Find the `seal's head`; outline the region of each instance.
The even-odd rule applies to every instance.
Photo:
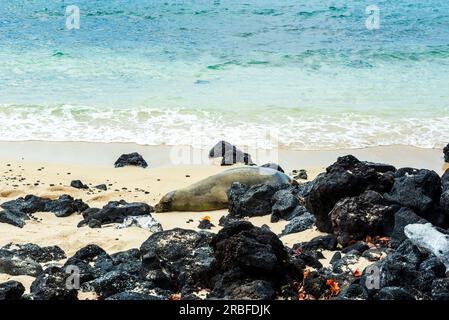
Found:
[[[172,209],[172,203],[174,199],[176,191],[172,191],[163,196],[162,198],[159,202],[155,207],[155,211],[158,212],[164,212],[171,211]]]

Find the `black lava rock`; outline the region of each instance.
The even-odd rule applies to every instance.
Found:
[[[163,298],[159,296],[151,295],[136,292],[128,291],[124,291],[126,292],[121,292],[111,296],[107,297],[105,300],[115,300],[120,301],[137,300],[141,301],[146,300],[144,301],[151,300],[163,300]]]
[[[0,205],[4,210],[0,215],[0,221],[12,224],[21,227],[25,224],[24,220],[28,220],[31,214],[38,212],[53,212],[58,217],[65,217],[77,212],[81,212],[87,209],[89,206],[79,199],[75,199],[69,195],[61,195],[58,199],[54,200],[39,197],[32,195],[28,195],[24,198],[20,197],[20,198],[6,202]]]
[[[333,209],[329,214],[332,222],[333,229],[338,241],[342,246],[346,246],[352,242],[364,239],[368,236],[384,235],[384,218],[391,220],[395,211],[394,207],[390,206],[380,194],[372,190],[368,190],[358,196],[345,198],[336,203]]]
[[[22,296],[25,290],[24,286],[19,282],[17,281],[6,281],[8,282],[0,283],[0,301],[5,300],[19,300]]]
[[[90,209],[83,212],[84,222],[80,225],[87,224],[90,228],[100,227],[104,224],[113,223],[122,223],[127,216],[136,216],[149,215],[154,212],[154,208],[145,203],[135,202],[137,203],[128,203],[122,200],[123,201],[112,201],[105,205],[102,209],[98,210],[92,210]]]
[[[74,188],[81,189],[88,189],[89,187],[81,182],[80,180],[73,180],[72,182],[71,180],[70,186]]]
[[[114,270],[107,273],[93,280],[83,284],[83,289],[87,291],[95,291],[100,297],[105,298],[123,292],[134,289],[138,281],[136,277],[126,272]]]
[[[223,166],[230,165],[238,163],[243,163],[247,165],[254,165],[250,155],[240,150],[235,146],[225,141],[220,141],[210,150],[209,155],[210,158],[217,158],[222,157],[221,165]]]
[[[122,154],[117,160],[114,165],[115,167],[116,168],[128,166],[138,166],[144,168],[148,167],[147,163],[139,153],[135,152],[134,153],[126,154]]]
[[[294,218],[285,226],[281,234],[282,235],[286,235],[288,234],[301,232],[308,229],[312,228],[315,223],[315,217],[311,214],[307,212],[302,215]]]
[[[308,179],[308,175],[306,170],[302,169],[298,170],[294,170],[293,172],[294,176],[293,179],[297,179],[306,180]]]
[[[400,205],[412,209],[416,214],[437,226],[445,227],[447,223],[447,217],[438,210],[437,209],[442,191],[441,180],[439,176],[436,172],[424,169],[420,170],[413,170],[412,173],[406,172],[400,173],[396,173],[393,186],[390,192],[383,194],[386,200]]]
[[[170,287],[176,290],[188,289],[196,287],[208,287],[210,280],[210,271],[215,261],[212,248],[209,245],[211,234],[203,232],[197,232],[190,230],[176,228],[171,230],[154,233],[141,245],[140,250],[143,262],[141,277],[153,281],[155,276],[162,282],[168,282],[163,279],[169,279]]]
[[[279,292],[281,287],[296,280],[302,281],[302,270],[298,270],[298,265],[292,262],[284,246],[277,236],[267,229],[255,227],[249,222],[241,221],[227,225],[214,236],[211,242],[216,260],[213,279],[214,287],[211,293],[211,298],[231,298],[235,299],[252,298],[273,298],[275,292]]]
[[[106,184],[100,184],[93,187],[97,189],[100,190],[107,191],[107,187]]]
[[[416,300],[413,294],[406,289],[401,287],[384,287],[386,288],[382,288],[379,292],[379,300]]]
[[[260,166],[262,167],[266,167],[276,170],[280,172],[285,173],[285,172],[281,166],[275,163],[267,163],[263,165]]]
[[[261,216],[271,214],[273,196],[277,190],[274,186],[263,184],[256,185],[249,187],[240,183],[236,182],[231,185],[231,186],[228,192],[228,201],[229,215],[232,217],[244,217]]]
[[[354,250],[360,253],[361,254],[367,250],[369,249],[369,248],[368,244],[363,241],[359,241],[349,246],[348,246],[341,250],[342,253],[347,253]]]
[[[65,270],[70,267],[77,266],[80,270],[80,283],[83,283],[99,277],[113,270],[118,263],[115,263],[112,257],[107,254],[102,248],[93,244],[91,244],[85,247],[84,247],[79,250],[71,257],[67,260],[62,269]]]
[[[5,211],[0,211],[0,223],[5,223],[21,228],[26,224],[24,220],[25,220],[25,219],[22,215],[15,213],[17,212],[12,212],[8,210],[3,210]],[[26,219],[30,218],[26,217]]]
[[[198,227],[200,229],[212,229],[210,228],[215,227],[215,225],[211,223],[211,221],[207,219],[203,219],[201,220],[200,221]]]
[[[449,278],[443,278],[439,279],[435,279],[432,283],[432,286],[431,295],[434,300],[449,300]]]
[[[444,161],[448,163],[449,163],[449,144],[445,146],[443,150],[444,157]]]
[[[369,298],[368,294],[364,288],[359,284],[354,283],[354,284],[349,285],[348,287],[341,291],[341,293],[337,296],[336,300],[366,300]]]
[[[320,231],[331,233],[333,230],[331,221],[329,217],[329,213],[337,202],[341,199],[347,197],[353,197],[362,193],[366,190],[372,190],[380,193],[389,192],[393,183],[393,177],[389,175],[380,173],[373,168],[365,164],[351,155],[338,158],[337,162],[328,167],[325,173],[318,176],[313,182],[313,186],[308,194],[305,198],[306,207],[317,219],[316,225]]]
[[[440,206],[442,211],[446,217],[449,216],[449,169],[445,171],[445,172],[441,178],[442,188],[442,194],[440,198]]]
[[[65,273],[61,268],[53,267],[46,270],[42,273],[35,279],[31,285],[30,292],[31,296],[36,300],[77,300],[77,290],[68,286],[67,284],[70,283],[70,279],[67,278],[72,275]]]
[[[26,275],[35,277],[42,273],[43,270],[39,263],[29,259],[22,259],[17,257],[11,256],[5,256],[4,252],[0,252],[0,273],[3,273],[11,275]]]
[[[5,250],[9,251],[12,255],[22,259],[30,259],[35,261],[39,263],[43,263],[65,259],[66,257],[65,253],[60,247],[56,246],[41,247],[35,244],[28,243],[26,244],[19,244],[17,245],[9,244],[1,248],[0,250]]]
[[[273,216],[275,216],[280,219],[290,220],[301,215],[308,211],[302,206],[301,207],[298,197],[293,194],[290,189],[285,189],[277,191],[273,196],[271,212]]]

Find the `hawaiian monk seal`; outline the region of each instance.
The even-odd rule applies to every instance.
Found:
[[[276,185],[292,182],[286,174],[270,168],[260,167],[241,167],[230,169],[204,179],[188,187],[167,193],[155,207],[156,212],[179,211],[205,211],[223,209],[228,207],[228,199],[227,192],[233,182],[238,182],[250,186],[258,184],[265,184]]]

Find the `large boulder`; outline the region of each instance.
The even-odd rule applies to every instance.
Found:
[[[308,212],[307,212],[302,215],[294,218],[286,225],[282,231],[281,236],[293,233],[296,233],[304,231],[313,227],[316,221],[314,216]]]
[[[113,270],[91,281],[84,283],[82,287],[84,291],[93,291],[101,297],[106,298],[119,293],[127,291],[132,290],[137,286],[138,281],[136,277],[124,271]]]
[[[113,270],[115,266],[113,258],[108,254],[100,247],[94,244],[90,244],[80,249],[71,257],[67,260],[62,268],[65,272],[70,267],[78,267],[80,274],[80,284],[94,279],[100,277],[105,274]]]
[[[368,236],[384,235],[384,220],[392,221],[395,208],[389,205],[379,193],[371,190],[368,190],[358,196],[345,198],[336,203],[333,209],[329,214],[332,222],[333,229],[339,243],[343,246],[348,246],[351,242],[364,239]]]
[[[307,211],[301,204],[298,197],[292,193],[292,190],[288,189],[283,189],[278,191],[273,195],[272,206],[272,220],[276,221],[280,219],[287,220],[289,221],[296,217],[300,216],[307,212]]]
[[[341,199],[347,197],[353,197],[362,193],[366,190],[372,190],[380,193],[389,192],[393,183],[393,174],[390,172],[384,173],[377,171],[377,167],[368,165],[360,161],[351,155],[338,158],[336,162],[327,168],[325,173],[321,174],[314,180],[312,188],[305,198],[306,207],[311,213],[315,215],[317,221],[316,224],[319,230],[324,232],[331,233],[333,229],[329,213],[337,202]]]
[[[25,224],[25,220],[28,220],[33,213],[40,212],[52,212],[58,217],[66,217],[77,212],[83,212],[90,207],[80,199],[75,199],[69,195],[61,195],[58,199],[54,200],[39,197],[32,195],[27,195],[27,196],[6,202],[0,205],[4,210],[4,212],[0,213],[0,222],[4,222],[21,227]]]
[[[118,158],[114,164],[115,168],[123,167],[128,166],[136,166],[144,168],[145,168],[149,165],[147,163],[139,153],[135,152],[133,153],[127,154],[123,154]]]
[[[397,250],[383,259],[371,265],[369,269],[375,272],[370,275],[367,274],[367,268],[364,272],[360,281],[372,298],[382,299],[391,295],[385,293],[390,290],[385,288],[397,287],[402,289],[395,289],[394,292],[408,292],[415,299],[430,299],[432,288],[432,282],[437,279],[445,278],[445,267],[443,263],[432,254],[427,253],[413,244],[410,240],[406,239],[397,249]],[[379,281],[369,281],[373,277]],[[392,297],[401,296],[391,293]],[[376,286],[367,285],[376,283]]]
[[[176,290],[183,290],[188,291],[192,288],[197,287],[209,287],[210,271],[215,261],[212,248],[208,245],[211,239],[211,234],[206,232],[196,232],[192,230],[188,230],[177,228],[175,229],[159,232],[152,235],[141,245],[140,250],[143,262],[141,276],[146,279]]]
[[[70,186],[77,189],[88,189],[89,187],[83,183],[82,182],[81,180],[73,180],[72,182],[71,180]]]
[[[392,189],[388,192],[384,194],[385,199],[390,202],[412,209],[416,214],[438,226],[444,226],[447,224],[447,220],[445,216],[438,208],[439,203],[442,191],[441,180],[439,176],[436,172],[425,169],[418,170],[415,169],[411,170],[397,171]]]
[[[221,165],[223,166],[230,165],[238,163],[243,163],[247,165],[254,165],[250,155],[242,151],[235,146],[225,141],[220,141],[209,151],[209,158],[222,158]]]
[[[211,242],[216,260],[215,268],[214,287],[210,297],[217,298],[249,299],[258,298],[274,298],[275,292],[279,292],[282,285],[289,284],[296,280],[302,281],[302,270],[290,261],[290,257],[284,246],[277,236],[266,228],[258,228],[247,222],[241,221],[227,225],[214,236]]]
[[[56,261],[61,260],[66,258],[65,252],[59,247],[55,246],[41,247],[35,244],[29,243],[25,244],[10,244],[3,246],[0,250],[1,251],[5,250],[9,251],[12,255],[22,259],[30,259],[35,261],[39,263],[46,263],[52,261]]]
[[[228,192],[228,201],[229,215],[232,217],[244,217],[261,216],[270,214],[272,209],[273,197],[278,189],[275,186],[264,184],[255,185],[250,187],[235,181],[231,186]]]
[[[0,273],[17,276],[20,275],[26,275],[35,277],[42,273],[43,270],[40,264],[30,259],[23,259],[12,256],[5,256],[4,254],[0,254]]]

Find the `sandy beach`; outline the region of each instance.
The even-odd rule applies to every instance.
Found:
[[[1,142],[0,147],[0,203],[30,194],[46,198],[55,199],[64,193],[84,201],[91,207],[101,207],[110,201],[123,199],[128,202],[144,202],[154,206],[164,194],[175,189],[182,188],[207,177],[228,169],[208,160],[210,164],[182,165],[173,165],[169,147],[157,147],[126,144],[58,143],[43,142]],[[78,213],[65,218],[57,218],[52,212],[35,213],[36,220],[29,220],[22,229],[4,223],[0,224],[0,247],[10,243],[19,244],[32,243],[44,246],[59,245],[70,256],[83,247],[89,244],[97,244],[111,254],[117,252],[139,247],[152,233],[136,226],[117,230],[113,224],[97,229],[76,226],[83,219]],[[352,153],[364,160],[391,163],[397,166],[424,166],[432,168],[440,174],[444,168],[443,160],[439,159],[442,150],[426,149],[398,146],[351,150],[308,152],[290,151],[282,150],[279,154],[279,162],[289,174],[293,168],[307,170],[309,181],[313,179],[335,160],[336,156]],[[215,226],[210,232],[218,232],[221,228],[218,224],[219,219],[227,213],[227,209],[207,212],[176,212],[154,213],[153,216],[161,223],[164,230],[179,228],[198,230],[197,226],[202,217],[208,215]],[[120,153],[138,150],[150,164],[146,169],[136,167],[113,168],[113,164]],[[308,241],[322,233],[315,228],[292,234],[280,238],[289,248],[297,243]],[[274,233],[280,234],[287,222],[282,220],[276,223],[270,223],[270,216],[248,218],[256,226],[268,225]],[[34,278],[27,276],[12,276],[0,274],[0,282],[12,279],[22,281],[28,289]],[[88,185],[89,189],[77,189],[70,186],[71,180],[79,180]],[[99,184],[106,184],[108,191],[102,191],[92,187]],[[324,266],[328,264],[332,255],[329,251],[322,262]],[[204,151],[191,149],[191,154],[204,154]]]

